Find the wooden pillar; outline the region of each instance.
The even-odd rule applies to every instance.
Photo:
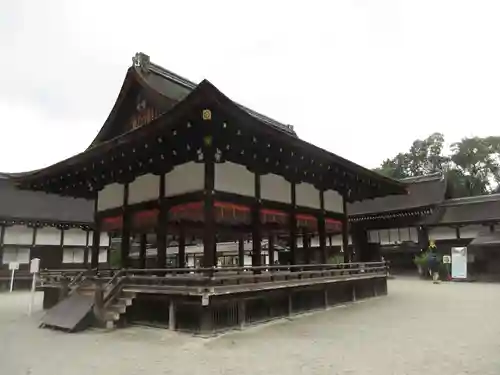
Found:
[[[291,265],[297,264],[297,231],[296,208],[296,186],[295,182],[291,182],[291,209],[289,215],[289,230],[290,252],[290,261]]]
[[[89,250],[90,246],[89,241],[90,237],[90,233],[87,229],[86,232],[86,243],[84,251],[84,268],[89,268]]]
[[[244,240],[242,236],[238,241],[238,266],[240,267],[244,267],[245,263],[244,265]]]
[[[98,197],[96,197],[94,203],[94,228],[92,240],[91,255],[91,260],[90,269],[97,269],[99,262],[99,249],[100,245],[101,227],[101,221],[98,215]]]
[[[144,269],[146,268],[146,260],[147,240],[147,235],[143,233],[140,237],[140,241],[139,258],[139,268]]]
[[[214,203],[214,189],[215,167],[214,154],[215,152],[213,144],[213,140],[211,135],[207,135],[204,139],[204,205],[204,223],[203,246],[203,267],[208,268],[215,267],[217,264],[216,239],[216,227]]]
[[[275,261],[275,256],[274,258],[275,252],[274,248],[275,249],[274,245],[275,241],[275,237],[273,233],[270,233],[268,239],[268,253],[269,265],[272,266],[274,265]]]
[[[5,232],[6,228],[5,225],[1,225],[3,226],[0,226],[0,269],[3,264],[3,253]]]
[[[164,198],[165,192],[165,175],[164,173],[160,175],[159,191],[159,195],[160,209],[158,215],[156,230],[157,253],[156,266],[157,268],[162,269],[166,267],[167,238],[168,212],[168,207],[166,203]]]
[[[181,223],[179,234],[178,249],[178,267],[181,268],[185,268],[186,266],[185,242],[185,229]]]
[[[260,186],[260,173],[254,173],[255,179],[254,178],[255,190],[255,201],[252,207],[252,261],[252,266],[257,267],[262,265],[262,226],[260,218],[261,199]],[[260,273],[257,270],[256,273]]]
[[[326,264],[328,260],[327,258],[326,239],[326,227],[325,220],[324,197],[324,190],[320,190],[320,207],[321,211],[318,220],[318,227],[319,243],[320,259],[320,263]]]
[[[428,249],[429,245],[429,240],[428,229],[425,227],[419,227],[418,230],[418,240],[420,248],[424,251]]]
[[[310,238],[309,233],[308,233],[306,228],[303,229],[302,240],[303,244],[304,262],[305,264],[309,264],[311,263],[310,244]]]
[[[100,227],[101,225],[100,220],[95,223],[95,228],[93,234],[92,240],[91,257],[91,263],[90,268],[93,269],[97,269],[99,264],[99,253],[100,243],[101,231]]]
[[[121,255],[120,259],[122,268],[128,268],[130,264],[129,263],[130,248],[131,226],[131,214],[128,207],[128,199],[129,185],[127,182],[124,187],[123,213],[122,227],[121,234],[121,248],[120,246]]]
[[[347,202],[345,196],[343,198],[343,207],[344,217],[342,221],[342,246],[344,253],[344,262],[347,263],[351,262],[351,256],[349,248],[349,230],[348,223]]]

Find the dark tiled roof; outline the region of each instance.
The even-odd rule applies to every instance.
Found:
[[[408,195],[394,195],[357,202],[348,205],[347,210],[349,216],[367,215],[372,214],[394,212],[421,208],[433,206],[439,204],[444,200],[447,187],[446,181],[441,174],[435,174],[431,175],[415,177],[399,180],[407,185]]]
[[[144,77],[149,82],[148,73],[152,73],[156,76],[181,86],[187,91],[186,94],[196,89],[197,84],[166,69],[149,61],[149,56],[141,53],[137,53],[133,61],[143,61],[140,71],[147,73]],[[293,126],[284,124],[277,121],[237,103],[234,103],[238,106],[252,116],[266,124],[296,136]],[[168,96],[168,86],[165,87],[163,91],[161,81],[156,80],[151,86],[159,90],[161,94]]]
[[[36,220],[54,222],[85,223],[89,223],[93,222],[94,203],[92,201],[62,197],[41,192],[18,190],[9,178],[4,177],[0,178],[0,218],[5,219],[11,219]]]
[[[469,244],[468,247],[479,247],[496,246],[500,246],[500,232],[496,231],[492,232],[488,230],[480,232]]]
[[[451,199],[444,201],[433,215],[424,222],[429,225],[443,224],[485,222],[500,221],[500,194],[489,195]]]

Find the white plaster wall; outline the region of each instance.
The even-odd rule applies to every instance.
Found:
[[[379,231],[375,230],[371,230],[367,232],[368,236],[368,242],[373,243],[380,243],[379,235]]]
[[[334,235],[336,236],[332,236],[332,246],[342,246],[342,236],[340,235]],[[329,247],[329,239],[327,239],[327,244]]]
[[[6,227],[5,231],[4,240],[4,244],[24,244],[31,245],[33,242],[33,228],[29,228],[25,226],[21,225],[13,225],[15,226]]]
[[[63,251],[63,258],[62,262],[67,264],[72,263],[83,263],[84,261],[84,256],[85,250],[82,248],[64,248]]]
[[[279,202],[286,203],[291,203],[291,184],[282,177],[274,174],[269,174],[261,176],[261,198],[266,200]]]
[[[385,245],[383,244],[388,244],[392,243],[389,241],[389,231],[386,229],[381,229],[383,230],[379,230],[379,232],[380,244]]]
[[[64,233],[63,244],[67,246],[86,246],[87,236],[87,232],[81,229],[68,229],[70,230],[65,230]]]
[[[429,228],[429,239],[434,241],[441,240],[452,239],[456,239],[456,233],[455,228],[445,227],[436,227],[432,228]]]
[[[101,232],[100,237],[100,244],[101,248],[102,246],[109,247],[109,234],[105,232]],[[93,231],[89,232],[89,241],[88,245],[90,246],[92,245],[93,237]]]
[[[12,262],[16,262],[22,264],[26,264],[30,262],[30,248],[6,247],[3,250],[2,264],[8,264]]]
[[[38,228],[36,232],[36,237],[35,241],[36,245],[61,245],[61,230],[57,228],[47,227],[42,228]]]
[[[419,241],[418,236],[418,229],[415,227],[410,227],[409,231],[410,235],[410,240],[416,243],[420,242]]]
[[[176,166],[173,170],[165,175],[165,196],[169,197],[191,192],[200,191],[204,189],[204,164],[202,163],[189,162],[181,165]]]
[[[399,233],[400,241],[402,242],[406,241],[410,241],[410,233],[409,228],[399,228]]]
[[[301,183],[296,185],[296,204],[299,206],[314,208],[318,209],[321,207],[320,202],[320,192],[311,184],[305,183]]]
[[[344,213],[343,206],[343,197],[336,191],[332,190],[328,190],[324,192],[324,206],[325,210],[331,212]]]
[[[244,266],[252,266],[252,259],[250,255],[244,255]]]
[[[120,207],[123,205],[124,197],[124,185],[116,183],[114,183],[104,187],[101,191],[98,192],[98,211],[101,211],[113,208]]]
[[[401,242],[400,239],[398,228],[392,228],[390,229],[389,230],[389,239],[391,243]]]
[[[106,249],[101,249],[99,250],[98,263],[103,263],[107,262],[108,254],[108,250]],[[92,260],[92,252],[93,251],[89,250],[88,257],[89,258],[88,260],[90,264]]]
[[[128,204],[134,204],[158,199],[159,195],[160,176],[155,175],[151,174],[146,174],[136,178],[134,181],[129,184],[129,191]]]
[[[251,172],[244,166],[230,162],[226,162],[224,163],[215,163],[215,190],[223,192],[226,192],[238,194],[245,196],[255,197],[255,180],[254,173]]]
[[[469,225],[460,228],[460,237],[466,239],[470,238],[471,239],[475,238],[478,234],[480,231],[484,231],[488,229],[488,227],[487,226],[479,225]]]

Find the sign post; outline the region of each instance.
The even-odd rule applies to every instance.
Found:
[[[35,294],[36,284],[37,273],[39,272],[40,260],[39,258],[33,258],[30,263],[30,271],[32,274],[32,283],[31,290],[30,301],[28,309],[28,313],[29,317],[31,315],[34,303],[34,298]]]
[[[454,247],[451,249],[452,279],[467,279],[467,247]]]
[[[10,262],[9,265],[9,270],[11,270],[10,290],[10,293],[12,293],[14,284],[14,281],[15,271],[19,269],[19,263],[17,262]]]

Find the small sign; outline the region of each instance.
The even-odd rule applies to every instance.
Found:
[[[17,262],[10,262],[9,265],[9,270],[13,271],[15,270],[19,270],[19,263]]]
[[[454,247],[451,249],[452,265],[452,278],[457,279],[467,279],[467,247]]]
[[[444,264],[451,264],[451,256],[449,255],[444,255],[442,260]]]
[[[33,258],[30,263],[30,273],[37,273],[39,272],[40,264],[40,259],[38,258]]]

